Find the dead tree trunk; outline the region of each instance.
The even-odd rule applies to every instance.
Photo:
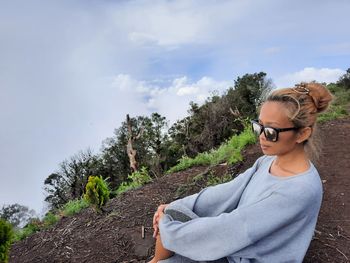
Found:
[[[137,135],[134,135],[132,129],[132,124],[129,116],[127,113],[127,120],[128,134],[127,153],[129,158],[131,171],[134,172],[138,171],[138,164],[136,158],[137,152],[133,147],[135,141],[140,138],[141,134],[142,134],[143,128],[141,128]]]

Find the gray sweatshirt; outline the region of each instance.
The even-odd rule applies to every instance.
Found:
[[[253,166],[238,176],[230,182],[206,188],[198,193],[173,202],[172,205],[189,209],[200,217],[184,222],[173,220],[171,216],[165,214],[159,225],[161,237],[164,247],[180,255],[196,261],[208,261],[226,257],[229,262],[266,262],[270,263],[295,262],[302,262],[313,235],[322,199],[322,183],[316,169],[312,163],[306,172],[294,176],[284,177],[274,176],[268,171],[275,156],[261,156]]]

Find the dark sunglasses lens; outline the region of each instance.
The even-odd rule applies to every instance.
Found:
[[[265,128],[264,131],[265,136],[268,141],[272,141],[272,142],[276,141],[277,137],[277,133],[276,130],[275,130],[271,128]]]
[[[252,122],[252,128],[253,132],[259,136],[260,135],[262,131],[262,127],[257,123],[256,122]]]

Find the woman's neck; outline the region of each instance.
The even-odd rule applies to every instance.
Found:
[[[305,149],[299,149],[294,151],[287,154],[277,156],[273,163],[273,169],[276,173],[281,174],[286,176],[301,173],[309,169],[310,163],[309,165],[309,160],[304,150]]]

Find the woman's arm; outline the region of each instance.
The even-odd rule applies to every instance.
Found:
[[[150,263],[156,263],[160,260],[163,260],[173,256],[174,253],[164,248],[158,229],[158,221],[161,220],[164,215],[164,208],[168,205],[162,205],[158,207],[158,208],[153,219],[153,225],[155,230],[154,233],[153,237],[156,238],[155,247],[155,254],[151,261],[147,262]]]
[[[235,209],[238,204],[243,191],[253,175],[256,171],[264,156],[256,161],[253,166],[229,182],[221,184],[214,186],[208,187],[204,189],[198,193],[175,201],[171,203],[177,205],[184,206],[191,210],[200,217],[215,216],[225,212],[229,212]]]
[[[301,187],[297,189],[289,189],[287,194],[285,194],[285,189],[276,190],[265,198],[253,204],[246,206],[242,206],[229,213],[224,213],[214,217],[207,217],[197,218],[184,223],[177,221],[173,221],[169,216],[165,214],[159,225],[163,246],[168,249],[191,259],[199,261],[215,260],[226,256],[233,255],[252,245],[259,240],[271,234],[288,226],[291,234],[298,231],[303,231],[303,223],[300,224],[300,220],[308,220],[307,215],[313,209],[318,201],[317,196],[311,191],[305,187]]]

